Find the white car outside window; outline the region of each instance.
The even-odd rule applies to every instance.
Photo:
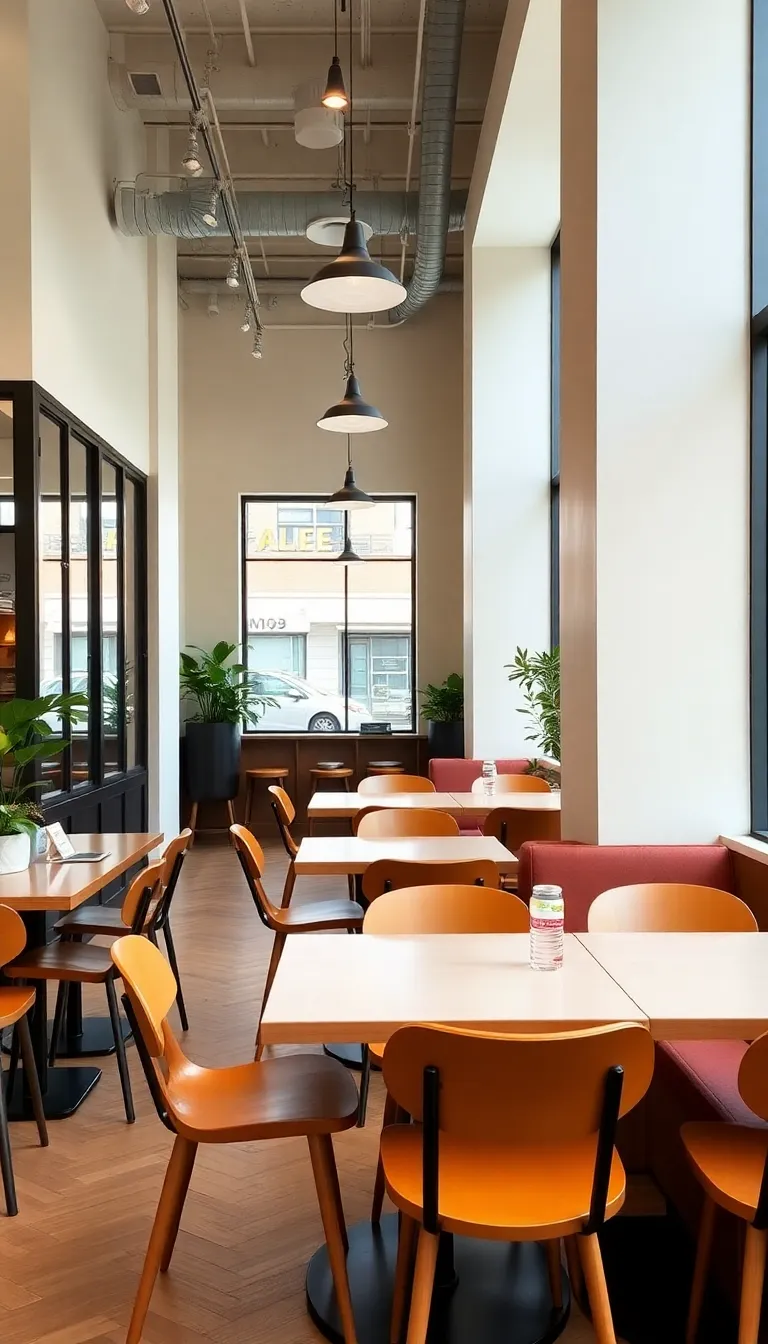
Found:
[[[318,690],[301,678],[289,674],[253,671],[250,675],[257,692],[276,701],[277,705],[268,705],[259,721],[257,730],[279,732],[305,731],[316,732],[336,732],[345,730],[346,715],[344,697]],[[349,700],[348,728],[352,731],[359,731],[361,723],[372,718],[365,705]]]

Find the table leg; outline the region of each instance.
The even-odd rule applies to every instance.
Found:
[[[568,1322],[570,1299],[567,1275],[563,1272],[562,1308],[553,1308],[545,1249],[536,1243],[511,1244],[445,1236],[441,1240],[429,1335],[442,1344],[549,1344],[560,1336]],[[363,1222],[349,1228],[348,1272],[359,1344],[390,1344],[390,1318],[397,1245],[398,1216],[386,1215],[379,1225]],[[325,1245],[316,1252],[307,1267],[306,1292],[309,1315],[325,1338],[344,1344]]]

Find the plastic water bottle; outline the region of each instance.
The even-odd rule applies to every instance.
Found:
[[[533,969],[546,971],[562,969],[564,942],[564,904],[562,888],[557,885],[534,885],[530,901],[530,964]]]
[[[494,760],[484,760],[482,767],[483,793],[487,796],[493,796],[495,792],[497,776],[497,768]]]

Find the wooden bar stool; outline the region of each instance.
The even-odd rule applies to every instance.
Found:
[[[405,769],[404,763],[396,761],[372,761],[368,763],[366,774],[369,776],[392,775],[403,774]]]
[[[24,986],[0,987],[0,1029],[14,1027],[14,1047],[8,1079],[8,1097],[13,1088],[18,1048],[20,1048],[38,1130],[41,1146],[48,1146],[48,1136],[39,1081],[33,1053],[28,1016],[35,1003],[35,990]],[[6,1109],[6,1095],[0,1066],[0,1160],[7,1216],[16,1216],[18,1211]],[[23,921],[17,912],[0,904],[0,968],[20,954],[26,945],[26,931]]]
[[[280,787],[289,774],[289,768],[281,766],[265,766],[263,767],[250,768],[245,771],[246,781],[246,793],[244,817],[244,825],[249,828],[251,824],[251,816],[256,787],[258,782],[263,781]]]
[[[322,781],[332,781],[343,780],[345,791],[350,791],[350,780],[354,773],[353,768],[345,766],[342,762],[319,762],[308,771],[313,791],[320,786]]]

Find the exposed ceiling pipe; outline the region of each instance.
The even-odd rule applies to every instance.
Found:
[[[420,6],[414,74],[414,80],[410,120],[408,124],[408,146],[405,182],[406,195],[410,191],[413,151],[416,132],[416,123],[422,66],[423,39],[426,11],[426,0],[420,0]],[[401,237],[400,281],[403,283],[405,268],[405,261],[409,234],[404,221]]]
[[[245,0],[239,0],[239,5],[248,60],[251,67],[255,67],[256,63],[255,54]]]
[[[232,292],[221,277],[196,277],[180,280],[180,289],[186,294],[213,294],[231,298]],[[307,282],[306,278],[302,279],[282,278],[278,277],[261,281],[259,288],[262,295],[298,295]],[[443,279],[438,287],[438,293],[463,293],[463,280],[455,279]],[[365,319],[360,325],[366,325]]]

